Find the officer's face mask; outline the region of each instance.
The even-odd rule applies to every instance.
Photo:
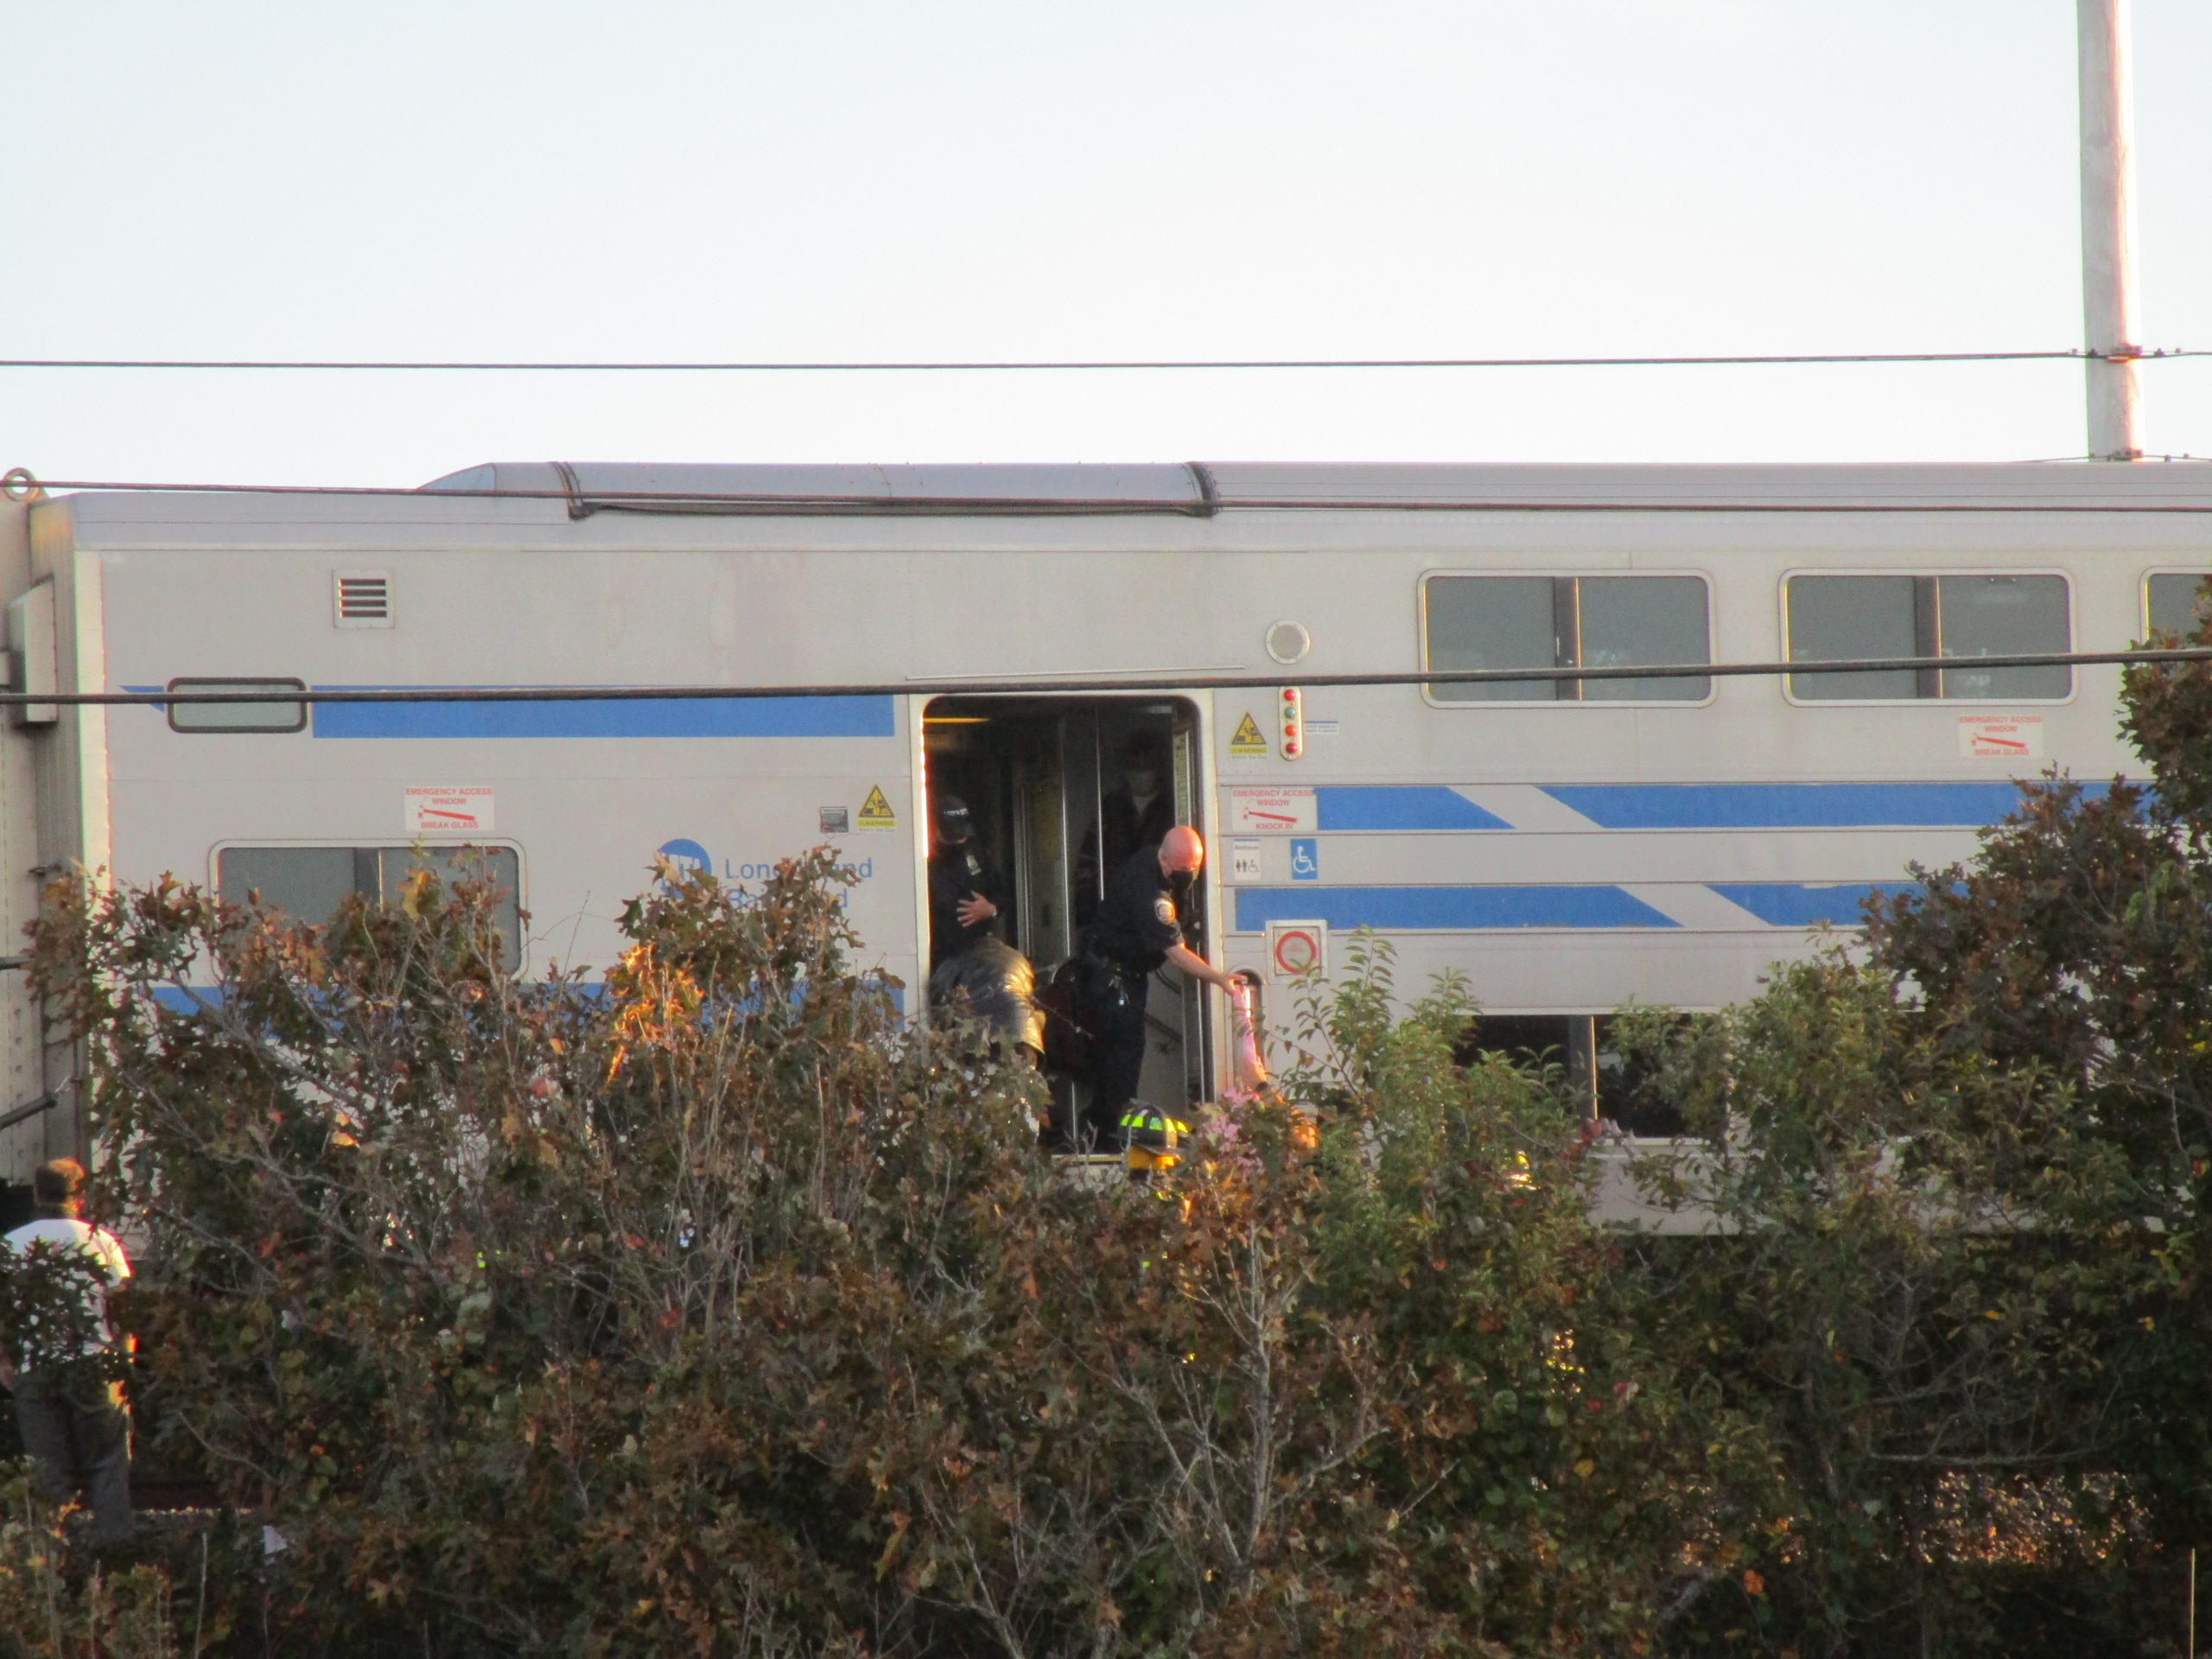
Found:
[[[1177,870],[1169,872],[1169,880],[1172,890],[1179,899],[1187,894],[1194,884],[1197,872],[1192,870]]]

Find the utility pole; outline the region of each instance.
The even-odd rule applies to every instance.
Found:
[[[2086,365],[2088,451],[2094,460],[2131,461],[2140,458],[2140,407],[2136,361],[2135,216],[2133,196],[2132,79],[2129,66],[2130,0],[2077,0],[2082,276],[2087,348],[2093,355]]]

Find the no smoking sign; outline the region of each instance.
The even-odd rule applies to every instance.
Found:
[[[1270,974],[1278,977],[1296,977],[1326,973],[1326,925],[1319,921],[1281,921],[1268,924],[1267,937]]]

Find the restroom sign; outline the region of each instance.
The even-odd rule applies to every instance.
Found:
[[[1274,976],[1294,978],[1313,975],[1326,975],[1326,923],[1317,921],[1278,921],[1268,925],[1267,937],[1269,970]]]
[[[1234,840],[1231,843],[1230,880],[1239,883],[1257,883],[1262,880],[1262,842],[1255,838]]]

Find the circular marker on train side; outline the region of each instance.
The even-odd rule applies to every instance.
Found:
[[[1309,652],[1313,644],[1310,631],[1295,620],[1281,620],[1273,625],[1267,632],[1264,641],[1266,650],[1274,661],[1285,666],[1301,662]]]
[[[1269,961],[1273,973],[1280,976],[1296,977],[1326,971],[1325,925],[1319,922],[1283,922],[1271,925],[1268,930]]]

